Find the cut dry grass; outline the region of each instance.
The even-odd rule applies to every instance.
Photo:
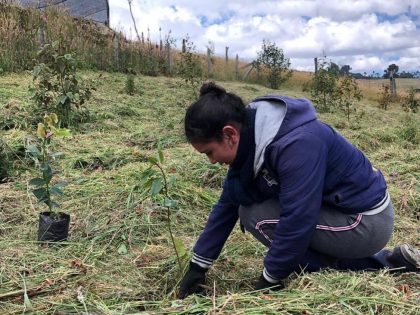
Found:
[[[28,192],[27,183],[34,171],[28,158],[17,162],[12,181],[0,185],[0,314],[54,314],[88,313],[93,314],[352,314],[418,314],[420,291],[420,278],[417,274],[393,275],[386,272],[372,273],[341,273],[330,271],[292,276],[287,290],[273,294],[252,293],[253,286],[261,271],[265,248],[236,227],[215,265],[209,273],[207,297],[192,296],[182,301],[176,299],[176,290],[180,277],[169,236],[164,224],[165,213],[159,205],[146,198],[139,185],[141,171],[148,167],[147,158],[155,155],[158,141],[163,143],[167,171],[177,176],[177,182],[169,195],[179,203],[179,209],[173,212],[173,232],[190,250],[204,225],[211,206],[217,199],[226,168],[211,165],[185,142],[181,130],[189,91],[179,86],[176,78],[136,76],[136,84],[142,92],[131,96],[124,94],[125,75],[102,72],[85,72],[81,75],[96,80],[97,92],[88,104],[92,119],[73,131],[73,137],[58,140],[57,146],[66,156],[55,162],[54,169],[60,170],[56,178],[68,181],[64,197],[60,200],[63,210],[71,214],[70,240],[62,245],[46,247],[35,242],[38,216],[42,208]],[[321,114],[321,118],[335,127],[365,152],[386,177],[396,210],[395,234],[389,245],[408,242],[419,246],[419,177],[418,114],[411,115],[409,120],[397,106],[384,113],[367,99],[357,107],[367,112],[358,124],[348,123],[340,113]],[[0,76],[0,118],[8,110],[6,106],[12,99],[26,109],[29,105],[27,88],[31,77],[24,75]],[[274,92],[264,87],[240,82],[224,82],[224,86],[249,101],[257,96]],[[17,129],[1,130],[1,138],[13,148],[23,144],[24,137],[36,130],[19,124]],[[293,88],[284,87],[276,92],[292,96],[307,97],[298,87],[298,81]]]

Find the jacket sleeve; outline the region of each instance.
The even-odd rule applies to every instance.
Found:
[[[317,136],[309,132],[302,132],[291,134],[286,143],[274,143],[267,156],[267,161],[272,167],[278,178],[280,187],[279,198],[281,212],[278,224],[275,229],[274,236],[271,246],[264,260],[264,275],[273,282],[286,277],[297,268],[308,248],[317,224],[321,206],[327,159],[327,145]]]
[[[226,241],[238,219],[238,211],[239,205],[232,203],[229,198],[226,187],[226,181],[218,202],[216,203],[211,212],[205,227],[198,239],[193,249],[194,254],[193,255],[192,261],[204,268],[209,268],[213,262],[219,255]]]

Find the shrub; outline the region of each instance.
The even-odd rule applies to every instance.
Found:
[[[188,86],[191,92],[192,99],[197,99],[198,95],[198,87],[202,84],[203,80],[203,71],[201,67],[201,63],[199,57],[196,52],[194,43],[190,39],[188,35],[183,42],[183,48],[180,54],[180,59],[176,63],[176,72],[181,78],[184,84]]]
[[[337,88],[338,76],[334,71],[330,71],[327,66],[327,63],[323,63],[318,70],[312,77],[309,83],[305,85],[305,89],[309,91],[311,95],[311,99],[319,112],[330,112],[337,104],[338,97],[337,92]]]
[[[382,85],[382,86],[379,92],[379,101],[378,99],[379,107],[382,109],[387,110],[389,106],[392,102],[393,98],[391,92],[390,94],[390,89],[388,85]]]
[[[253,63],[256,68],[260,68],[262,65],[268,72],[268,81],[271,89],[278,89],[280,85],[286,81],[292,76],[292,71],[288,68],[290,68],[290,63],[289,59],[284,56],[283,50],[273,43],[267,40],[263,40],[261,51],[258,52],[257,59]]]
[[[60,122],[62,126],[68,126],[77,122],[73,116],[74,112],[79,110],[91,96],[91,92],[93,88],[90,83],[83,82],[77,74],[77,62],[73,54],[60,54],[57,43],[47,44],[38,52],[38,64],[35,65],[32,72],[34,85],[31,89],[32,93],[32,97],[39,109],[44,112],[53,112],[60,117]]]
[[[411,112],[416,113],[420,104],[420,101],[415,98],[416,91],[417,90],[412,87],[411,87],[408,92],[408,95],[403,99],[402,108],[407,112]]]
[[[132,74],[128,74],[126,78],[125,87],[125,92],[129,95],[134,95],[135,91],[134,75]]]
[[[362,94],[360,89],[356,81],[352,77],[348,76],[344,76],[339,80],[336,91],[336,95],[337,99],[338,107],[343,110],[346,115],[348,121],[350,121],[350,112],[356,112],[355,103],[356,101],[360,101],[362,98]]]

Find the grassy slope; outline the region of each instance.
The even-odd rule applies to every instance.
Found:
[[[140,203],[139,173],[147,167],[147,157],[156,154],[156,141],[160,138],[165,147],[166,170],[177,175],[177,185],[170,193],[179,203],[179,211],[173,215],[175,235],[190,249],[202,228],[212,204],[217,199],[225,168],[208,164],[205,157],[197,154],[184,142],[182,135],[182,120],[187,101],[188,91],[178,84],[177,79],[136,77],[136,85],[140,91],[134,97],[123,94],[125,77],[120,74],[89,72],[84,75],[97,80],[98,89],[89,104],[94,120],[85,124],[70,138],[57,140],[57,146],[67,155],[56,163],[55,168],[61,170],[57,177],[71,182],[61,200],[62,209],[72,215],[71,236],[66,246],[42,247],[36,244],[37,215],[41,208],[27,191],[26,183],[33,173],[29,166],[22,167],[10,183],[0,184],[0,314],[21,314],[24,310],[24,281],[34,314],[83,312],[87,309],[94,314],[113,314],[142,312],[187,314],[191,313],[264,314],[417,314],[420,294],[418,275],[391,276],[387,273],[338,273],[330,271],[291,278],[288,289],[278,294],[268,295],[249,293],[261,271],[265,249],[236,227],[209,276],[209,297],[190,297],[183,301],[174,300],[175,290],[180,278],[164,221],[165,213],[149,200]],[[346,122],[341,114],[320,114],[321,118],[336,128],[364,151],[386,176],[396,209],[396,227],[390,246],[403,242],[419,244],[419,138],[418,113],[409,121],[397,105],[385,113],[366,101],[362,101],[358,108],[367,112],[359,124]],[[13,103],[27,109],[29,77],[22,75],[0,76],[0,117],[11,112],[4,105]],[[243,83],[225,82],[225,87],[249,101],[256,96],[273,92],[263,87]],[[2,132],[2,138],[13,147],[21,144],[28,131],[22,128]],[[300,89],[289,87],[279,93],[298,97],[305,96]],[[75,164],[83,160],[96,169],[74,168]]]

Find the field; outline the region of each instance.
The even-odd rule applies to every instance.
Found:
[[[30,104],[28,88],[32,80],[27,74],[9,74],[0,76],[0,121],[15,120],[15,128],[1,131],[1,138],[16,159],[11,180],[0,184],[0,314],[170,314],[419,314],[420,278],[418,274],[362,273],[327,271],[291,276],[287,289],[277,293],[267,294],[252,292],[254,284],[260,275],[265,249],[236,226],[219,259],[208,274],[208,296],[191,296],[184,300],[176,300],[177,288],[181,278],[167,228],[165,210],[151,198],[146,198],[140,184],[140,173],[148,167],[148,158],[157,155],[157,142],[163,146],[165,172],[177,179],[169,194],[179,204],[172,214],[172,232],[182,241],[189,253],[203,227],[212,204],[217,200],[226,167],[209,164],[206,157],[194,152],[183,137],[182,123],[190,92],[175,78],[135,76],[136,91],[132,97],[124,93],[125,74],[89,71],[81,74],[95,81],[97,89],[87,105],[91,118],[72,131],[73,137],[57,139],[56,147],[66,154],[54,163],[58,179],[69,182],[63,197],[59,199],[62,210],[71,215],[70,239],[60,246],[43,246],[36,242],[38,212],[45,210],[33,197],[27,184],[35,171],[30,159],[23,154],[17,155],[29,134],[35,135],[36,127],[27,118]],[[395,231],[388,247],[407,242],[420,246],[419,229],[420,201],[420,137],[419,114],[406,114],[397,103],[386,111],[380,110],[372,97],[363,99],[357,106],[357,113],[365,113],[348,121],[341,112],[319,114],[320,118],[330,124],[365,152],[371,160],[385,175],[396,211]],[[257,96],[274,92],[264,87],[238,82],[218,82],[248,101]],[[309,97],[300,87],[288,85],[276,93],[297,97]]]

